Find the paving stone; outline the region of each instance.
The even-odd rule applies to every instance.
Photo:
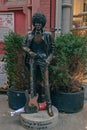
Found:
[[[64,113],[60,113],[59,111],[58,115],[58,122],[56,127],[51,129],[54,130],[87,130],[87,100],[84,101],[84,106],[82,110],[80,112],[71,114]],[[10,109],[8,105],[8,96],[6,95],[0,94],[0,130],[27,130],[26,128],[22,126],[20,119],[20,114],[19,116],[15,116],[11,117],[10,112],[15,110]]]

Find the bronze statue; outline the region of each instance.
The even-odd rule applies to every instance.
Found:
[[[26,60],[25,58],[26,63],[30,64],[30,90],[31,98],[30,97],[29,100],[29,105],[31,106],[30,108],[36,112],[38,111],[38,107],[37,103],[32,102],[31,99],[36,97],[36,101],[38,96],[35,91],[37,90],[35,90],[36,80],[36,69],[38,65],[41,71],[42,76],[44,83],[45,90],[46,104],[46,108],[49,116],[53,116],[52,104],[51,102],[50,91],[49,82],[48,65],[49,65],[51,60],[52,60],[53,53],[53,49],[52,38],[51,32],[47,32],[43,30],[44,27],[46,23],[46,18],[44,14],[40,13],[35,13],[32,18],[32,21],[34,28],[32,31],[28,32],[27,36],[25,38],[23,46],[23,50],[25,51],[26,55]],[[28,113],[29,110],[28,109],[24,109],[26,110],[24,111]],[[28,94],[26,91],[26,96],[27,98]]]

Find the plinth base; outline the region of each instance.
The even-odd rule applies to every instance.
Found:
[[[25,113],[21,114],[20,118],[21,120],[22,125],[26,128],[30,130],[51,130],[52,129],[53,130],[53,127],[54,129],[58,122],[58,110],[53,106],[52,106],[54,114],[54,116],[53,117],[49,117],[49,115],[48,115],[46,110],[40,111],[37,113],[31,114],[27,114]]]

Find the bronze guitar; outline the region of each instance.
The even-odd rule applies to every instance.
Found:
[[[26,101],[25,108],[25,112],[28,113],[34,113],[38,112],[39,108],[39,105],[37,99],[38,101],[38,94],[36,95],[34,95],[34,87],[33,78],[33,74],[32,69],[33,71],[33,65],[34,59],[32,58],[30,58],[30,94],[28,94],[28,90],[25,91]]]

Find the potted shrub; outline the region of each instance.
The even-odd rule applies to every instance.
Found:
[[[24,37],[20,35],[13,32],[9,32],[9,34],[4,37],[5,47],[6,48],[4,48],[6,52],[5,56],[6,60],[6,69],[8,77],[8,100],[9,106],[13,109],[18,109],[20,108],[25,104],[26,100],[24,92],[24,90],[28,88],[28,73],[26,73],[26,70],[24,60],[24,56],[22,48],[23,38]]]
[[[65,34],[55,38],[55,46],[54,57],[52,61],[52,63],[50,67],[50,78],[52,89],[51,87],[52,99],[53,105],[57,107],[59,111],[67,112],[69,113],[76,112],[80,111],[83,107],[84,101],[84,90],[82,86],[82,81],[85,73],[87,62],[87,40],[86,36],[82,36],[82,37],[77,35],[71,34]]]

